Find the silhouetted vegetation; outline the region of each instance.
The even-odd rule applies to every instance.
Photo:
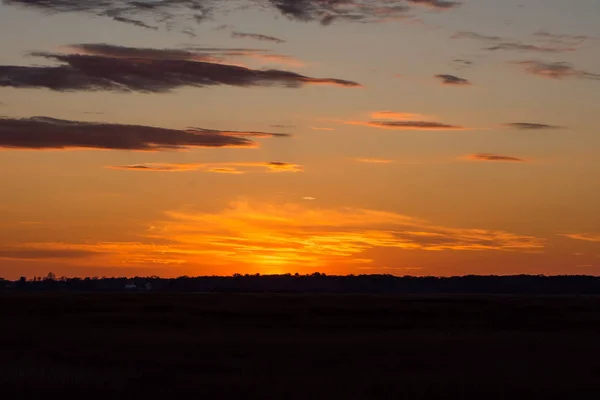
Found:
[[[522,398],[539,399],[594,398],[600,388],[596,367],[600,352],[600,296],[369,295],[277,294],[105,293],[22,292],[16,290],[0,292],[0,388],[5,398],[129,398],[294,399],[494,399]],[[298,282],[335,282],[335,277],[301,277]],[[164,283],[189,284],[192,291],[196,279],[160,280]],[[238,282],[233,279],[204,279],[199,282]],[[241,278],[241,281],[271,282],[266,278]],[[61,285],[60,279],[45,284]],[[95,284],[114,282],[100,279]]]
[[[58,278],[51,271],[45,278],[35,277],[27,281],[23,277],[16,283],[0,284],[0,289],[36,291],[44,290],[79,291],[99,291],[103,292],[118,291],[201,292],[232,293],[369,293],[392,294],[550,294],[600,294],[600,277],[586,276],[543,276],[539,275],[495,276],[429,277],[400,277],[389,275],[368,275],[330,276],[320,273],[308,275],[244,275],[238,274],[228,277],[219,276],[183,277],[169,279],[157,277],[113,278],[88,277],[84,278]]]

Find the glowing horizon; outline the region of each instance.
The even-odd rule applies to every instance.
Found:
[[[280,2],[201,0],[187,3],[164,1],[159,10],[127,0],[92,5],[71,0],[0,1],[0,32],[6,41],[0,60],[0,277],[42,276],[51,271],[60,276],[211,275],[323,272],[329,274],[391,273],[400,275],[531,274],[600,274],[600,217],[595,199],[600,198],[596,104],[600,80],[598,1],[577,0],[577,7],[556,3],[542,7],[534,0],[498,2],[487,0],[475,2],[382,0],[336,3],[308,0],[287,8]],[[202,16],[190,5],[199,3],[211,17]],[[23,31],[22,26],[36,26],[47,34]]]

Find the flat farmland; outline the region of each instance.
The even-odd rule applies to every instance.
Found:
[[[427,296],[129,293],[0,293],[0,389],[11,396],[83,396],[87,398],[125,397],[247,399],[504,399],[514,396],[534,398],[590,398],[600,391],[600,296]]]

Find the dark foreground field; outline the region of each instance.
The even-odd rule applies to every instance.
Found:
[[[66,398],[112,398],[311,399],[505,399],[513,397],[535,399],[596,398],[600,388],[600,297],[521,297],[493,296],[399,297],[337,295],[114,294],[0,293],[0,392],[8,398]]]

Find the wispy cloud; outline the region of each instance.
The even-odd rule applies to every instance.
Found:
[[[504,40],[499,36],[494,36],[481,34],[476,32],[468,31],[458,31],[450,37],[453,39],[469,39],[483,41],[487,41],[491,42]]]
[[[108,166],[108,169],[155,172],[177,172],[198,171],[222,173],[244,174],[253,170],[258,170],[262,172],[302,172],[303,168],[301,165],[278,161],[271,162],[233,162],[211,163],[149,163],[114,166]]]
[[[545,78],[556,79],[572,78],[596,80],[600,80],[600,74],[592,73],[587,71],[576,69],[572,64],[565,62],[554,62],[532,61],[517,61],[512,63],[522,67],[527,73]]]
[[[158,25],[164,28],[168,28],[176,21],[186,21],[201,22],[207,20],[221,0],[162,0],[150,1],[128,0],[105,0],[101,1],[91,0],[4,0],[5,5],[15,5],[35,9],[48,13],[74,12],[109,18],[121,22],[144,28],[157,29]],[[182,14],[182,10],[187,11]]]
[[[541,45],[526,43],[497,36],[481,34],[476,32],[468,31],[459,31],[450,37],[454,39],[469,39],[485,43],[491,45],[483,50],[496,51],[514,51],[527,52],[550,53],[558,53],[571,52],[577,50],[573,46],[577,43],[554,42],[553,45]]]
[[[236,32],[232,32],[232,38],[252,39],[261,41],[272,42],[280,44],[281,43],[285,43],[285,40],[272,36],[270,36],[262,34],[250,33]]]
[[[240,137],[259,139],[269,138],[274,137],[287,137],[292,136],[288,133],[263,132],[259,131],[244,131],[222,130],[207,129],[198,127],[191,127],[190,130],[197,133],[208,134],[219,134],[227,136]]]
[[[106,45],[77,45],[85,47],[82,54],[33,53],[37,56],[61,63],[57,66],[0,66],[0,87],[31,88],[45,88],[57,91],[99,91],[161,93],[184,87],[202,87],[224,85],[245,87],[260,86],[277,86],[291,88],[297,88],[307,85],[328,85],[354,88],[362,86],[358,83],[341,79],[309,77],[288,71],[274,69],[258,70],[239,66],[189,59],[195,56],[186,51],[162,49],[140,49]],[[211,57],[203,53],[200,57]],[[98,53],[93,55],[86,52]]]
[[[404,1],[392,0],[375,0],[367,2],[359,0],[349,0],[341,2],[337,1],[305,0],[300,1],[294,0],[268,0],[268,3],[272,5],[279,12],[292,20],[307,21],[318,21],[324,25],[328,25],[337,20],[352,22],[375,23],[403,17],[410,9]]]
[[[426,221],[395,213],[362,209],[324,209],[308,208],[295,204],[252,204],[237,201],[218,214],[190,213],[168,213],[172,220],[163,226],[165,233],[172,232],[172,239],[187,243],[203,243],[205,239],[244,253],[248,251],[284,256],[288,253],[303,255],[314,254],[348,257],[374,247],[393,247],[409,250],[419,249],[436,251],[447,250],[535,250],[543,247],[543,241],[534,237],[517,235],[501,231],[441,227]],[[160,228],[156,234],[162,235]],[[199,223],[206,221],[208,226]]]
[[[181,164],[177,163],[146,163],[144,164],[134,164],[128,165],[110,166],[106,167],[110,169],[121,170],[141,171],[156,172],[178,172],[195,171],[205,167],[207,164],[201,164],[185,163]]]
[[[558,34],[545,31],[539,31],[533,34],[535,37],[540,38],[544,40],[556,43],[579,44],[591,38],[590,36],[582,35]]]
[[[453,59],[451,63],[457,69],[461,69],[470,67],[474,65],[475,64],[473,61],[459,58],[460,59]]]
[[[479,153],[470,155],[464,157],[469,160],[480,161],[505,162],[526,162],[526,160],[519,158],[510,156],[502,155],[487,153]]]
[[[245,172],[233,167],[215,167],[208,169],[207,172],[217,173],[221,174],[225,174],[238,175],[245,174]]]
[[[332,120],[333,122],[350,125],[364,126],[374,128],[396,130],[416,130],[431,131],[454,130],[465,130],[468,128],[436,121],[425,120],[426,116],[422,114],[391,111],[376,111],[369,114],[372,120],[368,121],[354,120]]]
[[[248,138],[285,137],[289,135],[280,133],[225,131],[192,128],[184,130],[170,129],[139,125],[132,125],[98,122],[87,122],[64,120],[45,117],[34,117],[21,119],[7,118],[0,118],[0,148],[25,149],[75,149],[79,148],[96,149],[157,151],[158,150],[178,150],[199,147],[257,147],[256,143]]]
[[[530,44],[526,44],[518,42],[503,42],[487,48],[485,49],[490,51],[509,50],[527,52],[552,53],[559,53],[572,52],[576,50],[575,48],[571,47],[564,47],[542,46]]]
[[[457,7],[461,5],[461,2],[452,1],[438,0],[406,0],[410,3],[427,6],[432,8],[439,9],[449,9]]]
[[[281,14],[293,20],[302,21],[317,21],[324,25],[328,25],[337,20],[352,22],[373,23],[402,19],[411,9],[410,5],[425,6],[439,10],[449,10],[459,6],[459,2],[439,0],[342,0],[265,0],[261,1],[251,0],[158,0],[154,1],[124,0],[4,0],[5,4],[31,8],[50,13],[74,12],[109,18],[143,28],[155,29],[159,26],[167,28],[179,22],[194,22],[199,23],[217,18],[221,15],[240,8],[265,8]]]
[[[407,130],[464,130],[463,127],[438,122],[424,121],[369,121],[366,125],[368,126],[386,129]]]
[[[590,233],[571,233],[569,234],[560,234],[560,236],[568,237],[568,238],[581,241],[591,242],[596,243],[600,243],[600,234]]]
[[[151,25],[143,21],[123,16],[116,15],[112,15],[111,18],[115,21],[133,25],[139,27],[148,29],[157,30],[159,29],[158,26]]]
[[[138,242],[86,243],[28,243],[20,246],[19,250],[38,251],[78,251],[109,255],[113,262],[124,264],[152,264],[197,263],[227,266],[234,265],[250,268],[276,266],[287,268],[298,266],[321,266],[344,263],[363,263],[371,261],[365,253],[369,249],[386,248],[401,251],[488,251],[535,252],[544,249],[545,240],[536,237],[498,230],[447,227],[393,212],[351,208],[331,209],[309,206],[310,202],[299,204],[285,204],[234,202],[221,211],[210,213],[185,211],[169,212],[163,221],[154,221],[152,229],[141,235]]]
[[[559,129],[564,128],[559,126],[539,123],[521,122],[512,122],[514,123],[509,123],[503,124],[507,127],[519,130],[542,130]]]
[[[98,56],[131,59],[162,60],[201,61],[215,63],[222,63],[230,65],[245,66],[240,64],[240,60],[246,60],[250,59],[264,63],[298,66],[304,66],[303,62],[289,55],[274,53],[264,49],[248,48],[195,47],[183,49],[169,49],[139,48],[122,46],[100,43],[90,43],[88,44],[76,44],[64,46],[64,50],[69,53]]]
[[[378,158],[358,158],[354,159],[358,162],[365,163],[386,164],[392,163],[396,162],[394,160]]]
[[[319,131],[334,131],[335,129],[336,128],[326,127],[313,127],[315,126],[309,128],[312,130]]]
[[[441,81],[442,84],[445,85],[458,86],[462,86],[471,85],[471,82],[469,80],[455,76],[456,75],[444,74],[439,74],[434,77]]]

